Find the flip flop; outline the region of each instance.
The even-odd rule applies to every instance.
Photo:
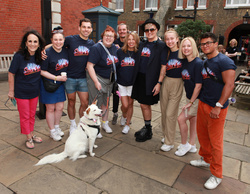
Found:
[[[39,137],[38,137],[35,135],[34,134],[32,138],[33,142],[38,143],[42,143],[44,141]]]
[[[33,149],[34,148],[34,144],[32,139],[27,139],[29,140],[26,140],[25,144],[28,149]]]

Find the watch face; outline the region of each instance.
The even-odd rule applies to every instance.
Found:
[[[216,104],[217,107],[221,107],[222,109],[223,105],[222,105],[218,102]]]

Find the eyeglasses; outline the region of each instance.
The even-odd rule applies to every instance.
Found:
[[[211,44],[216,42],[212,41],[207,41],[209,42],[201,43],[200,46],[201,47],[207,46],[206,47],[211,45]]]
[[[149,29],[145,29],[145,32],[148,33],[149,31],[152,32],[156,30],[155,28],[151,28]]]
[[[114,35],[103,35],[106,37],[110,38],[114,38]]]

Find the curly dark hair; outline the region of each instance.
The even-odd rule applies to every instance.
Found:
[[[214,33],[208,32],[201,34],[200,39],[201,40],[206,38],[210,38],[215,42],[217,42],[217,37]]]
[[[35,60],[36,64],[40,64],[42,61],[41,55],[41,51],[44,49],[45,45],[45,41],[43,37],[35,30],[30,30],[26,32],[23,37],[18,51],[17,52],[21,53],[24,57],[25,60],[29,60],[30,58],[30,54],[26,46],[27,39],[30,34],[32,34],[38,37],[39,42],[39,46],[35,53]]]

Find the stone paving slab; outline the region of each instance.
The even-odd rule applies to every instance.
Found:
[[[182,193],[170,187],[158,182],[137,174],[125,169],[115,166],[112,168],[93,183],[95,186],[101,189],[106,191],[111,194],[135,194],[144,193],[142,194],[165,193],[177,194]]]
[[[250,163],[242,162],[242,169],[240,177],[240,180],[246,183],[250,184],[250,172],[249,174],[250,170]]]
[[[6,187],[2,184],[0,182],[0,193],[3,194],[13,194],[13,191],[12,191]]]
[[[66,173],[52,166],[48,165],[41,168],[35,172],[25,177],[11,185],[10,188],[14,191],[15,191],[19,194],[32,194],[36,193],[43,194],[53,194],[51,193],[58,194],[66,194],[70,193],[75,194],[81,193],[92,194],[99,194],[101,191],[98,189],[89,184],[82,181],[73,176]]]
[[[250,134],[249,131],[247,135],[246,133],[244,145],[250,147]]]
[[[0,151],[1,151],[7,148],[11,147],[11,145],[1,140],[0,141]]]
[[[215,189],[217,190],[210,191],[212,190],[208,190],[203,186],[207,179],[210,177],[211,173],[208,171],[201,168],[194,167],[190,165],[186,165],[184,169],[183,169],[173,187],[180,191],[187,193],[194,194],[207,193],[211,193],[226,194],[230,193],[245,194],[247,189],[247,186],[241,182],[237,180],[230,178],[224,176],[222,183]]]
[[[250,163],[250,159],[249,155],[250,151],[250,147],[243,146],[227,142],[224,142],[224,148],[223,155],[231,158],[238,159],[238,160]]]
[[[0,182],[7,186],[8,186],[13,183],[33,172],[36,168],[32,166],[36,163],[37,159],[24,152],[13,147],[10,147],[0,151]]]
[[[169,186],[172,186],[178,176],[184,165],[182,162],[176,161],[169,158],[158,155],[151,152],[146,151],[133,146],[122,143],[114,149],[102,157],[103,159],[139,174],[160,182]]]

